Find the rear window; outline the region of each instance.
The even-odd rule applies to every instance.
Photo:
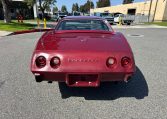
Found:
[[[109,31],[109,29],[107,25],[101,20],[65,20],[63,21],[58,25],[57,30],[100,30]]]

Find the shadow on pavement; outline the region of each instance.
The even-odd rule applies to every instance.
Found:
[[[144,76],[141,71],[138,67],[136,67],[136,71],[135,75],[134,75],[132,80],[128,83],[121,82],[117,84],[116,84],[112,82],[105,82],[100,84],[102,85],[98,88],[71,88],[67,87],[65,83],[59,83],[59,88],[63,99],[71,97],[83,97],[87,100],[113,100],[124,97],[134,97],[137,99],[142,99],[147,96],[148,96],[149,91],[147,83]]]

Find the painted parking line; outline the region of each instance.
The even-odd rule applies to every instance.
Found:
[[[123,29],[136,28],[140,28],[138,29],[143,28],[165,28],[166,30],[167,27],[163,26],[153,25],[134,25],[128,26],[124,25],[120,26],[116,25],[112,25],[113,28],[118,29]]]
[[[141,34],[140,34],[127,34],[128,37],[139,37],[140,38],[145,36]]]

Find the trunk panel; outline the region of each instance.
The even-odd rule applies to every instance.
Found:
[[[130,49],[128,43],[119,35],[121,34],[115,34],[107,33],[109,34],[103,33],[93,33],[89,32],[91,33],[65,33],[59,34],[49,35],[43,39],[41,40],[44,45],[44,49],[47,50],[65,51],[122,51],[122,50],[126,51],[130,51]]]

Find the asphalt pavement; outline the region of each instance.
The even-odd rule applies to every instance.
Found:
[[[34,77],[30,71],[30,62],[32,53],[37,42],[42,33],[35,33],[12,36],[8,36],[0,38],[0,119],[131,119],[167,119],[167,46],[167,29],[116,29],[116,31],[121,31],[127,38],[131,46],[134,53],[137,69],[136,73],[132,81],[127,84],[123,83],[116,84],[112,83],[103,83],[100,88],[80,88],[68,89],[63,85],[56,82],[52,83],[43,82],[41,83],[36,83]],[[62,98],[63,94],[66,98]]]

